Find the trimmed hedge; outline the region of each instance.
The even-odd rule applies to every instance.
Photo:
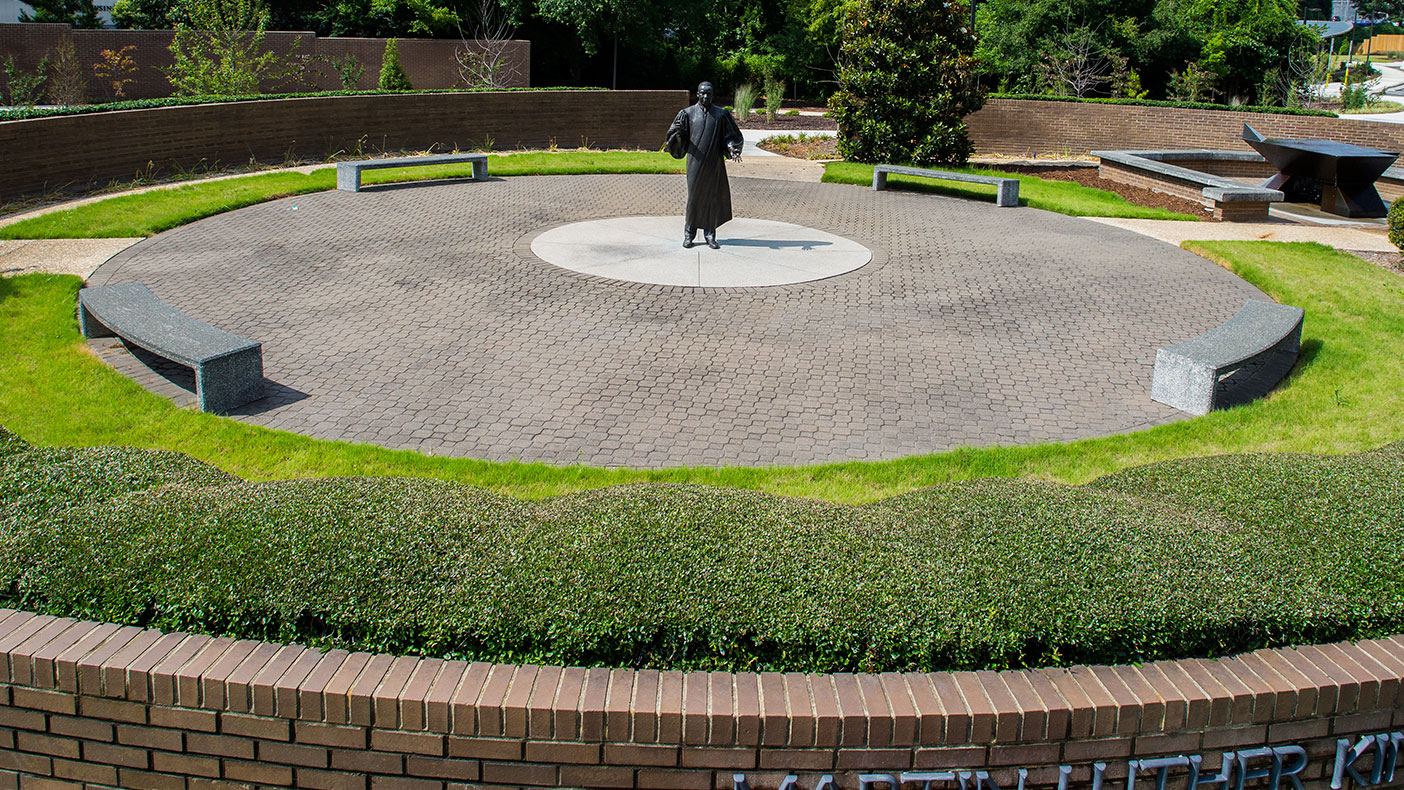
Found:
[[[1277,645],[1404,632],[1404,442],[1357,456],[1245,455],[1176,461],[1133,469],[1078,487],[1030,481],[988,480],[946,485],[857,508],[705,486],[629,485],[531,503],[444,481],[386,478],[247,483],[177,454],[117,449],[38,449],[3,434],[0,447],[0,576],[6,583],[5,604],[54,614],[251,638],[494,661],[669,668],[812,671],[996,668],[1218,655]]]
[[[1038,94],[1009,94],[991,93],[988,98],[1081,103],[1088,103],[1177,108],[1288,115],[1337,117],[1335,113],[1327,111],[1280,107],[1240,105],[1228,105],[1194,102],[1120,98],[1084,98]]]
[[[119,111],[206,104],[301,98],[313,98],[349,96],[397,95],[452,93],[564,91],[601,91],[607,89],[594,87],[510,87],[506,88],[448,89],[430,89],[406,91],[380,90],[342,90],[302,93],[260,94],[224,96],[176,97],[122,101],[90,105],[41,108],[19,108],[0,111],[0,121],[24,120],[43,117],[77,115]]]

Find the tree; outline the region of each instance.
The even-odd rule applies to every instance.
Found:
[[[967,161],[972,149],[964,118],[983,104],[983,94],[975,78],[974,40],[968,27],[969,7],[938,0],[858,0],[846,18],[838,67],[839,90],[829,102],[839,126],[839,150],[847,159],[870,162],[959,165]]]
[[[461,47],[454,50],[460,81],[469,88],[488,88],[493,89],[505,87],[512,75],[509,71],[510,63],[508,55],[514,27],[498,0],[480,0],[475,16],[471,43],[467,34],[460,30]]]
[[[415,36],[448,36],[457,34],[461,19],[451,7],[436,4],[427,0],[336,0],[311,17],[318,31],[338,36],[393,37],[404,35]]]
[[[268,14],[260,0],[194,0],[187,9],[190,21],[178,23],[170,49],[174,63],[165,72],[178,96],[259,94],[264,81],[284,81],[295,77],[298,70],[289,60],[263,48]]]
[[[403,69],[399,59],[396,39],[392,38],[387,41],[382,61],[378,85],[381,90],[394,91],[406,91],[413,90],[412,84]]]
[[[32,12],[20,11],[20,22],[57,23],[68,23],[77,28],[101,28],[101,22],[91,0],[27,0],[28,5],[32,8]]]

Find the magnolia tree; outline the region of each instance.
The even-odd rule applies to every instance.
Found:
[[[969,28],[969,6],[936,0],[860,0],[850,8],[844,24],[837,74],[840,89],[829,102],[838,123],[839,152],[850,160],[868,162],[959,165],[965,163],[972,150],[964,118],[983,104],[983,94],[975,77],[974,39]]]

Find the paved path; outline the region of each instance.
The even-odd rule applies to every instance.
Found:
[[[1344,250],[1376,252],[1397,252],[1382,230],[1366,229],[1358,227],[1316,226],[1287,221],[1254,223],[1222,222],[1187,222],[1183,221],[1113,218],[1088,218],[1092,221],[1133,231],[1178,246],[1184,241],[1199,240],[1230,240],[1296,242],[1316,242]]]
[[[0,276],[18,275],[38,272],[75,275],[86,278],[103,262],[140,239],[118,239],[0,240]]]
[[[600,217],[680,213],[685,189],[681,175],[535,177],[320,193],[250,207],[179,228],[132,246],[97,271],[94,283],[141,280],[177,308],[225,329],[263,341],[267,376],[278,385],[273,397],[252,405],[238,419],[315,436],[480,458],[653,467],[686,464],[788,464],[900,457],[961,446],[1063,440],[1130,430],[1179,417],[1147,397],[1155,349],[1215,327],[1259,292],[1210,262],[1131,232],[1032,209],[997,208],[985,202],[849,186],[735,178],[732,185],[738,216],[793,222],[851,238],[875,251],[874,263],[847,275],[799,285],[752,289],[693,289],[592,280],[534,258],[530,239],[553,226]],[[126,370],[138,369],[130,355],[104,354]]]

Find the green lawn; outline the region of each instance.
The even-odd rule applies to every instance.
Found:
[[[96,238],[127,238],[148,236],[219,213],[283,197],[333,189],[337,183],[333,168],[306,173],[284,172],[196,183],[112,198],[39,216],[0,228],[0,239]],[[681,173],[685,164],[661,152],[618,152],[575,151],[491,155],[488,172],[494,176],[619,173]],[[363,175],[362,184],[369,185],[434,179],[469,178],[472,174],[471,163],[369,171]]]
[[[308,174],[284,172],[197,183],[116,197],[24,220],[0,229],[0,239],[95,238],[127,238],[148,236],[223,212],[282,197],[334,189],[335,171],[327,169]],[[489,173],[494,176],[629,173],[682,173],[685,163],[662,152],[566,151],[490,155]],[[1076,216],[1102,216],[1165,219],[1196,219],[1184,214],[1136,206],[1115,194],[1070,183],[1021,175],[1021,204]],[[471,177],[471,163],[366,172],[362,183],[369,185],[425,180]],[[888,182],[897,186],[988,201],[993,201],[993,186],[937,183],[894,176]],[[871,183],[871,166],[842,163],[827,164],[824,181],[867,185]],[[966,169],[970,172],[1008,176],[998,171]]]
[[[1343,453],[1369,449],[1404,437],[1404,422],[1398,419],[1404,349],[1404,278],[1321,245],[1256,242],[1223,242],[1186,245],[1214,258],[1282,302],[1306,308],[1303,357],[1289,381],[1271,397],[1246,406],[1135,433],[1062,444],[960,450],[878,463],[853,462],[798,468],[703,468],[642,471],[449,459],[309,438],[177,408],[169,400],[150,394],[93,357],[79,335],[73,313],[78,277],[32,275],[0,280],[0,425],[40,445],[120,445],[177,450],[251,480],[356,475],[424,476],[474,484],[519,497],[534,498],[620,483],[643,481],[708,483],[841,502],[866,502],[952,480],[986,477],[1024,477],[1078,483],[1127,467],[1171,458],[1257,451]]]
[[[1020,205],[1076,216],[1115,217],[1196,221],[1197,217],[1164,209],[1138,206],[1111,192],[1088,187],[1072,182],[1042,179],[1031,175],[979,168],[945,168],[957,172],[1020,179]],[[889,175],[888,182],[889,187],[982,200],[993,203],[996,189],[993,185],[971,184],[895,175]],[[831,162],[826,165],[823,181],[871,186],[873,174],[873,165],[844,162]]]

